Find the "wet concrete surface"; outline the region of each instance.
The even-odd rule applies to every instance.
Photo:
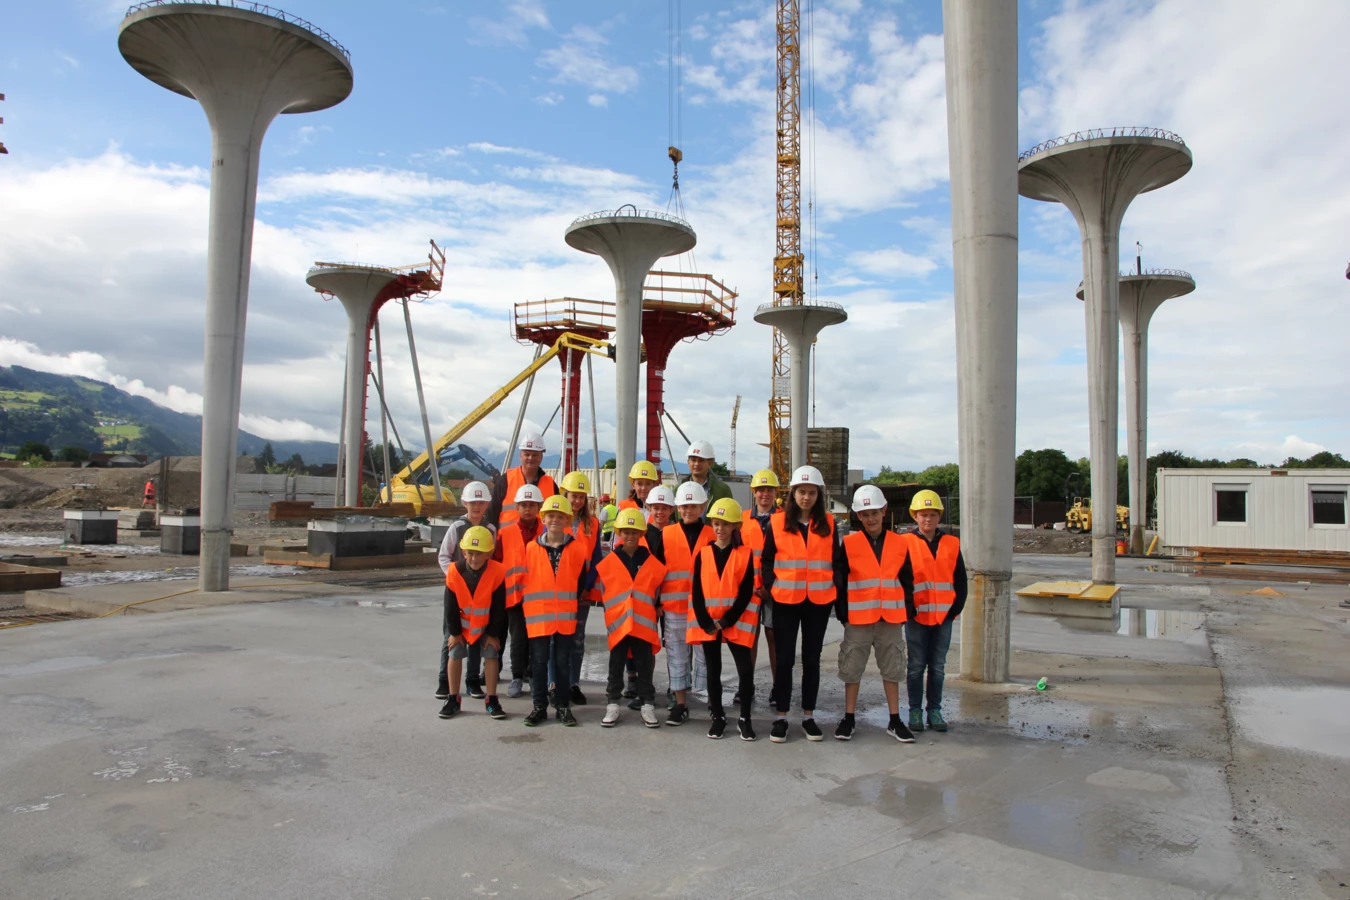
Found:
[[[1031,616],[1015,616],[1012,685],[966,685],[957,680],[959,643],[950,656],[945,708],[953,730],[902,746],[885,735],[885,699],[870,667],[860,696],[858,737],[846,744],[828,737],[843,707],[834,646],[825,647],[819,715],[828,739],[809,744],[795,724],[788,744],[771,745],[762,704],[755,709],[760,741],[707,741],[704,708],[683,728],[644,729],[629,710],[618,728],[603,730],[599,618],[593,615],[580,728],[522,728],[527,699],[502,699],[512,719],[493,722],[471,698],[459,719],[439,721],[432,693],[440,614],[437,589],[330,594],[302,600],[35,626],[0,635],[0,897],[611,897],[1338,897],[1345,870],[1345,757],[1322,751],[1326,706],[1348,683],[1340,595],[1321,587],[1280,598],[1246,596],[1172,573],[1134,572],[1122,565],[1127,605],[1188,615],[1166,639],[1137,636],[1128,615],[1124,632],[1083,633]],[[1277,708],[1305,729],[1286,746],[1270,741],[1271,725],[1233,711]],[[1087,560],[1019,558],[1020,584],[1060,571],[1076,576]]]

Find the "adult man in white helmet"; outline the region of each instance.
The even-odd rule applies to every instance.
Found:
[[[707,496],[707,502],[710,504],[722,499],[734,499],[730,487],[719,479],[712,469],[715,459],[714,449],[710,442],[700,440],[692,443],[687,452],[687,462],[689,469],[689,480],[703,488]]]
[[[443,575],[464,557],[460,547],[460,540],[470,527],[484,525],[493,533],[495,541],[496,527],[484,520],[493,497],[489,487],[481,481],[471,481],[461,490],[460,503],[466,510],[466,514],[452,521],[439,549],[438,559]],[[482,686],[481,669],[481,645],[477,642],[470,644],[464,683],[469,696],[480,699],[485,696]],[[442,640],[441,664],[436,697],[443,700],[449,698],[449,688],[447,680],[448,651],[446,641]],[[450,637],[447,631],[444,638]]]
[[[518,444],[519,465],[495,477],[492,486],[493,505],[486,517],[500,528],[515,522],[518,517],[514,498],[521,487],[528,484],[537,486],[545,498],[557,495],[558,488],[551,476],[545,474],[541,468],[546,447],[542,435],[532,432],[523,434]]]

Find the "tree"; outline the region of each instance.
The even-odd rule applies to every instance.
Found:
[[[919,473],[916,480],[923,485],[940,489],[938,493],[944,493],[950,497],[959,496],[959,466],[956,462],[931,466]]]
[[[53,456],[50,448],[46,443],[30,440],[24,442],[19,448],[16,455],[17,459],[26,460],[36,457],[44,461],[51,461]]]
[[[82,462],[90,459],[90,451],[83,447],[75,446],[65,446],[60,451],[58,455],[59,460],[65,462]]]
[[[1037,450],[1027,450],[1018,456],[1015,462],[1015,492],[1017,496],[1030,496],[1039,501],[1061,501],[1065,499],[1065,483],[1070,474],[1078,471],[1077,463],[1069,459],[1063,451],[1051,448]]]
[[[284,467],[289,474],[302,474],[305,469],[305,463],[301,454],[296,452],[285,462]]]
[[[905,484],[912,483],[918,480],[917,474],[909,470],[895,470],[883,464],[879,473],[872,481],[878,484]]]
[[[442,474],[443,481],[460,480],[469,480],[473,478],[472,474],[469,470],[458,467],[450,467]]]
[[[258,462],[265,468],[275,466],[277,461],[274,449],[270,441],[264,443],[263,447],[258,457]]]
[[[711,471],[715,474],[721,477],[729,477],[731,473],[728,466],[724,463],[715,461],[711,464]]]
[[[1322,451],[1303,460],[1293,457],[1287,458],[1281,466],[1283,468],[1350,468],[1350,463],[1339,454],[1328,451]]]
[[[616,458],[612,457],[605,461],[601,466],[602,469],[614,470],[616,467]]]

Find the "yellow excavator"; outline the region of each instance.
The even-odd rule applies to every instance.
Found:
[[[1066,511],[1066,530],[1072,533],[1079,533],[1092,532],[1092,513],[1090,497],[1074,497],[1074,504]],[[1129,510],[1127,506],[1116,505],[1116,524],[1118,533],[1127,533],[1129,526]]]
[[[438,459],[443,450],[459,441],[467,432],[493,411],[516,389],[564,350],[572,350],[610,358],[613,345],[602,340],[565,331],[550,348],[538,356],[525,368],[433,443],[432,452]],[[429,464],[430,458],[424,451],[390,479],[390,498],[393,503],[411,503],[417,515],[421,515],[423,502],[436,500],[435,486],[431,479],[440,477],[437,467]],[[386,492],[381,491],[382,501]]]

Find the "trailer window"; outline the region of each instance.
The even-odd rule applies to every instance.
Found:
[[[1335,525],[1344,526],[1347,522],[1347,512],[1346,508],[1347,490],[1337,490],[1313,489],[1311,493],[1312,499],[1312,521],[1314,525]]]
[[[1215,486],[1215,497],[1216,522],[1243,524],[1247,523],[1247,492],[1245,487],[1227,486]]]

